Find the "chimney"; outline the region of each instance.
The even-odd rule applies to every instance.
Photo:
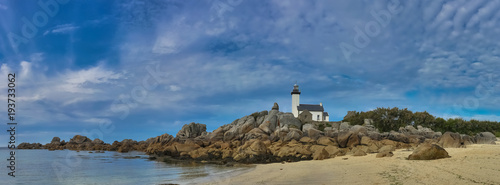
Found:
[[[320,106],[323,106],[321,102],[320,101]]]

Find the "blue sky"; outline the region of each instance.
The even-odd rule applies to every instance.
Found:
[[[238,0],[185,1],[177,0],[66,1],[42,0],[42,7],[35,1],[0,0],[0,77],[15,72],[17,77],[18,142],[49,142],[54,135],[66,140],[77,134],[101,138],[107,142],[128,138],[142,140],[166,133],[175,135],[182,125],[192,122],[206,123],[209,131],[256,111],[269,110],[276,101],[283,112],[291,112],[291,98],[290,93],[296,80],[302,92],[301,103],[323,103],[332,120],[341,120],[349,110],[366,111],[379,107],[398,107],[418,111],[426,110],[435,116],[500,121],[499,75],[500,63],[500,1],[336,1],[276,0],[260,1]],[[7,80],[0,80],[0,91],[7,92]],[[6,106],[6,93],[2,93],[0,102]],[[0,142],[6,143],[8,138],[3,133]],[[0,118],[7,120],[6,111]]]

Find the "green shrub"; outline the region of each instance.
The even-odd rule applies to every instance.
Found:
[[[392,108],[378,108],[372,111],[364,112],[349,111],[348,115],[345,116],[343,121],[348,122],[352,125],[360,125],[364,123],[364,119],[371,119],[374,121],[373,126],[383,132],[387,132],[393,130],[397,131],[400,127],[404,127],[408,125],[416,126],[419,125],[430,128],[435,131],[444,132],[448,131],[461,133],[462,134],[474,135],[480,132],[492,132],[498,137],[500,137],[500,123],[495,121],[465,120],[461,118],[451,118],[446,120],[442,118],[435,117],[427,112],[413,112],[407,109],[400,109],[396,107]]]
[[[321,124],[318,126],[318,130],[323,131],[324,131],[325,127],[326,127],[325,124]]]
[[[329,123],[325,123],[326,127],[332,127],[332,124],[328,122]]]

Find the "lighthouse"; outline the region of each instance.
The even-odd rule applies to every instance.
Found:
[[[308,110],[312,117],[313,122],[314,121],[324,121],[328,122],[329,120],[329,116],[328,112],[324,112],[324,108],[322,103],[316,104],[300,104],[300,95],[301,93],[297,84],[295,84],[293,89],[291,93],[292,97],[292,113],[294,117],[298,117],[303,111]]]
[[[294,117],[298,117],[299,113],[297,107],[299,106],[300,102],[300,96],[301,92],[299,91],[299,87],[296,83],[291,93],[292,97],[292,112],[294,116]]]

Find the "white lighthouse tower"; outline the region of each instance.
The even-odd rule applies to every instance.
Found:
[[[298,117],[299,113],[298,111],[298,107],[300,103],[300,95],[301,93],[298,88],[299,87],[296,83],[291,93],[292,97],[292,112],[294,116],[294,117]]]

